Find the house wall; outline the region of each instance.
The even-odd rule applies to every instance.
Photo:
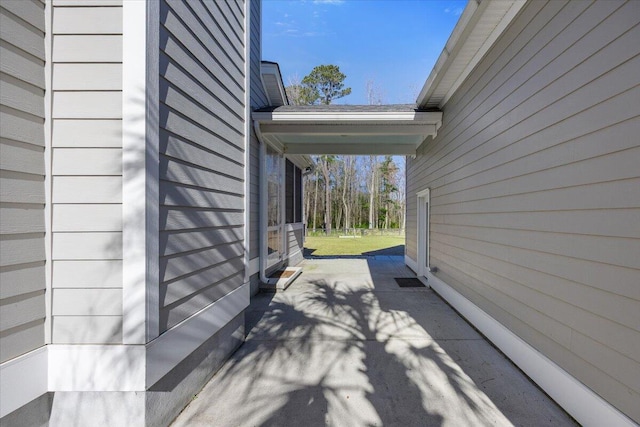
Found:
[[[304,234],[304,224],[302,223],[286,224],[287,240],[287,245],[286,250],[289,258],[288,261],[288,265],[296,265],[303,260]]]
[[[87,344],[120,343],[122,338],[122,7],[117,2],[67,1],[53,1],[52,48],[52,223],[52,343],[57,344]]]
[[[12,1],[0,3],[0,129],[0,215],[2,219],[0,233],[0,363],[40,347],[45,343],[44,327],[45,313],[45,148],[44,130],[45,104],[45,21],[44,4],[39,1]]]
[[[239,2],[162,2],[160,13],[160,310],[160,331],[165,331],[243,284],[244,264],[244,154],[245,146],[244,5]]]
[[[434,274],[635,421],[640,422],[640,287],[640,139],[640,85],[640,4],[634,1],[560,2],[529,2],[444,108],[444,121],[437,137],[424,143],[415,159],[408,159],[407,256],[416,261],[417,222],[415,193],[431,188],[430,263],[439,270]]]

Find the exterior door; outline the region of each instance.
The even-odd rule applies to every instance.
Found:
[[[430,240],[429,236],[430,230],[430,221],[429,217],[430,213],[430,193],[429,189],[425,189],[417,194],[418,209],[417,210],[418,217],[417,238],[417,258],[418,270],[416,273],[420,276],[426,276],[429,271],[429,246]]]

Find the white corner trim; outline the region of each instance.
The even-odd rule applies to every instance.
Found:
[[[563,369],[545,356],[443,281],[432,274],[428,272],[428,281],[431,287],[480,331],[549,395],[554,400],[582,425],[587,426],[637,426],[634,422]]]
[[[30,352],[0,364],[0,418],[1,418],[40,396],[48,391],[47,379],[48,363],[48,355],[47,346],[44,346]]]
[[[49,359],[48,387],[50,391],[145,391],[144,379],[145,367],[145,347],[141,345],[49,345]]]
[[[156,2],[128,1],[123,3],[123,91],[122,95],[123,109],[123,151],[122,157],[123,167],[123,322],[123,344],[144,344],[159,334],[159,302],[158,231],[159,227],[158,182],[159,167],[158,112],[158,74],[159,6]]]
[[[153,385],[207,340],[215,334],[246,308],[250,302],[250,286],[248,282],[166,332],[147,345],[147,361],[146,386],[149,387]]]

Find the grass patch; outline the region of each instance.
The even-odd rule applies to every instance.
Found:
[[[405,240],[404,236],[363,236],[360,238],[340,238],[336,236],[323,237],[315,236],[307,236],[305,243],[306,254],[314,256],[349,255],[404,255],[404,248]]]

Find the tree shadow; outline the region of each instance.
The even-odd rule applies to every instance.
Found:
[[[381,425],[426,426],[453,423],[468,425],[507,425],[540,422],[572,425],[564,413],[432,291],[428,289],[394,289],[390,283],[403,266],[400,257],[380,259],[368,258],[374,287],[366,280],[345,280],[325,270],[325,278],[317,271],[292,285],[287,292],[275,294],[258,294],[247,311],[247,340],[184,413],[176,426],[198,424],[205,420],[215,420],[217,425],[341,425],[358,426]],[[538,400],[544,403],[528,406],[527,402]]]
[[[412,382],[402,362],[394,355],[386,351],[386,341],[376,339],[377,329],[385,327],[390,322],[380,310],[375,294],[366,289],[343,289],[335,282],[319,280],[312,282],[313,290],[302,300],[282,294],[256,299],[248,313],[248,333],[246,343],[214,378],[210,386],[217,390],[236,389],[230,393],[242,396],[242,405],[221,405],[219,410],[234,412],[228,421],[219,420],[220,425],[233,425],[241,420],[246,424],[267,426],[307,424],[316,425],[440,425],[443,420],[439,414],[431,413],[426,409],[419,389]],[[216,403],[205,398],[208,386],[203,391],[202,408],[196,408],[194,416]],[[192,417],[181,421],[187,426],[196,419]]]

